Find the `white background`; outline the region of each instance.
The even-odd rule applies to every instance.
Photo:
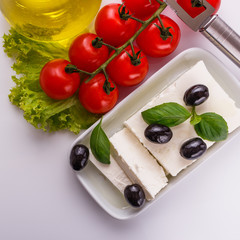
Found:
[[[146,211],[134,219],[123,221],[115,220],[102,210],[88,194],[77,180],[69,165],[68,151],[76,136],[67,132],[61,132],[49,134],[36,129],[26,122],[21,111],[11,104],[8,99],[9,90],[13,85],[10,76],[14,74],[11,68],[12,62],[4,53],[1,42],[0,51],[0,151],[0,240],[7,240],[71,240],[80,239],[84,240],[107,239],[120,240],[124,239],[179,240],[210,240],[214,239],[223,240],[240,240],[240,234],[240,156],[240,135],[225,146],[221,151],[217,153],[164,197]],[[240,80],[240,70],[226,57],[199,33],[195,33],[190,30],[168,9],[164,13],[175,19],[180,25],[182,32],[182,38],[178,49],[169,57],[162,59],[150,59],[150,72],[148,77],[179,53],[191,47],[199,47],[210,51],[220,59],[224,64]],[[239,15],[240,3],[236,0],[223,0],[219,15],[240,34],[240,19]],[[8,32],[9,26],[0,13],[0,36]]]

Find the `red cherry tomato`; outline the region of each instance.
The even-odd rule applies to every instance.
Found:
[[[128,39],[132,37],[137,30],[138,24],[139,23],[134,20],[130,19],[126,20],[121,19],[119,15],[118,10],[121,4],[117,4],[113,3],[105,6],[100,10],[96,18],[95,24],[95,28],[97,35],[101,37],[105,43],[109,44],[113,46],[118,47],[124,44]]]
[[[155,0],[122,0],[122,1],[127,8],[127,9],[131,11],[135,17],[143,20],[151,16],[160,6],[160,4]]]
[[[65,99],[71,97],[77,90],[79,86],[80,82],[80,77],[78,73],[73,73],[69,74],[65,72],[65,68],[70,62],[66,60],[62,59],[54,59],[56,60],[49,61],[42,69],[40,75],[40,83],[41,87],[46,94],[50,97],[54,99],[59,100]]]
[[[166,29],[169,28],[169,31],[172,36],[170,36],[166,39],[165,40],[161,37],[161,33],[158,27],[155,26],[156,23],[158,26],[162,26],[161,25],[158,19],[155,19],[137,38],[137,43],[140,49],[142,49],[145,54],[150,56],[153,57],[163,57],[168,55],[174,51],[178,45],[180,38],[181,34],[179,26],[170,18],[164,15],[160,15],[163,24]]]
[[[72,64],[76,66],[80,69],[88,72],[92,72],[96,70],[99,67],[108,59],[109,53],[109,52],[107,47],[103,45],[99,48],[95,47],[92,45],[92,41],[98,37],[96,34],[89,33],[85,33],[77,37],[72,43],[69,50],[69,57]]]
[[[206,9],[202,6],[201,5],[201,0],[177,0],[177,1],[182,8],[193,18],[194,18],[203,12]],[[221,0],[207,0],[215,9],[215,13],[217,12],[220,6],[221,2]],[[194,5],[195,3],[195,7]]]
[[[124,86],[133,86],[138,84],[143,81],[148,72],[149,67],[147,58],[146,57],[143,53],[140,53],[139,57],[135,60],[131,60],[127,53],[125,52],[128,52],[131,56],[133,55],[132,51],[131,46],[129,46],[123,51],[108,64],[107,68],[107,72],[112,80],[114,82],[119,85]],[[141,50],[140,49],[134,46],[134,52],[137,53]]]
[[[118,97],[118,91],[117,87],[112,91],[111,91],[109,95],[105,92],[103,88],[105,80],[105,78],[104,74],[100,73],[88,82],[82,82],[80,86],[79,93],[79,99],[82,105],[90,112],[98,114],[102,114],[107,112],[112,109],[115,105],[117,101]],[[111,87],[115,87],[110,79],[109,80]]]

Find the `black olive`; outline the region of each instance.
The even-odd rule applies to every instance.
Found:
[[[84,168],[87,164],[89,156],[89,150],[85,145],[79,144],[73,147],[70,154],[70,164],[74,170],[78,171]]]
[[[141,207],[145,202],[145,195],[143,190],[141,186],[137,184],[132,184],[134,185],[129,185],[125,187],[124,194],[125,198],[129,204],[133,206],[134,207]]]
[[[169,142],[172,137],[172,132],[170,128],[166,126],[159,124],[150,124],[145,130],[144,134],[147,139],[152,142],[161,144]]]
[[[209,91],[207,87],[204,85],[198,84],[193,86],[186,91],[184,95],[184,101],[187,106],[196,106],[201,104],[208,99],[209,95]]]
[[[193,138],[183,143],[180,150],[180,153],[183,158],[191,160],[195,159],[199,157],[206,151],[207,147],[206,143],[200,138],[196,137],[197,138]]]

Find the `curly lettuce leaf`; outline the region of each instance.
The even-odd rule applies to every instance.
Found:
[[[92,114],[83,108],[78,99],[77,94],[66,100],[57,101],[50,98],[42,91],[39,82],[39,75],[42,68],[48,61],[57,58],[61,58],[68,59],[67,49],[61,45],[56,43],[51,43],[37,42],[27,38],[17,33],[15,30],[11,29],[8,35],[3,35],[4,43],[4,48],[7,55],[15,60],[12,67],[18,76],[13,76],[12,78],[16,85],[10,90],[9,98],[12,103],[24,111],[24,118],[36,128],[46,131],[57,131],[65,129],[71,131],[77,135],[81,129],[86,129],[96,121],[99,117],[98,115]]]

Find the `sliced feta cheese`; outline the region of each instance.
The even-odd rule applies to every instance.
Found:
[[[124,172],[113,157],[111,155],[110,158],[111,163],[109,164],[104,164],[96,160],[90,151],[90,160],[111,183],[122,193],[124,193],[124,190],[127,185],[131,185],[132,183],[131,181]]]
[[[123,124],[131,131],[159,162],[172,176],[176,176],[179,172],[195,161],[186,160],[180,156],[179,151],[182,143],[190,138],[196,137],[197,135],[193,127],[189,122],[189,120],[177,126],[171,128],[173,133],[171,141],[165,144],[156,144],[152,143],[145,138],[144,133],[145,128],[148,126],[142,118],[141,112],[160,104],[170,102],[176,102],[184,106],[190,110],[191,108],[186,106],[183,100],[184,92],[192,86],[198,84],[203,84],[207,86],[209,90],[209,98],[202,104],[196,107],[196,112],[199,114],[207,112],[214,112],[221,115],[225,119],[228,124],[229,132],[231,132],[237,128],[240,124],[240,110],[236,107],[234,102],[219,85],[210,74],[202,61],[200,61],[189,70],[182,75],[172,84]],[[208,148],[215,142],[205,141]]]
[[[114,134],[110,139],[113,148],[116,152],[118,156],[115,158],[119,164],[131,180],[135,183],[141,185],[145,193],[147,200],[154,199],[156,195],[161,189],[167,185],[168,180],[166,177],[163,169],[152,156],[148,151],[129,130],[124,127],[122,130]]]

